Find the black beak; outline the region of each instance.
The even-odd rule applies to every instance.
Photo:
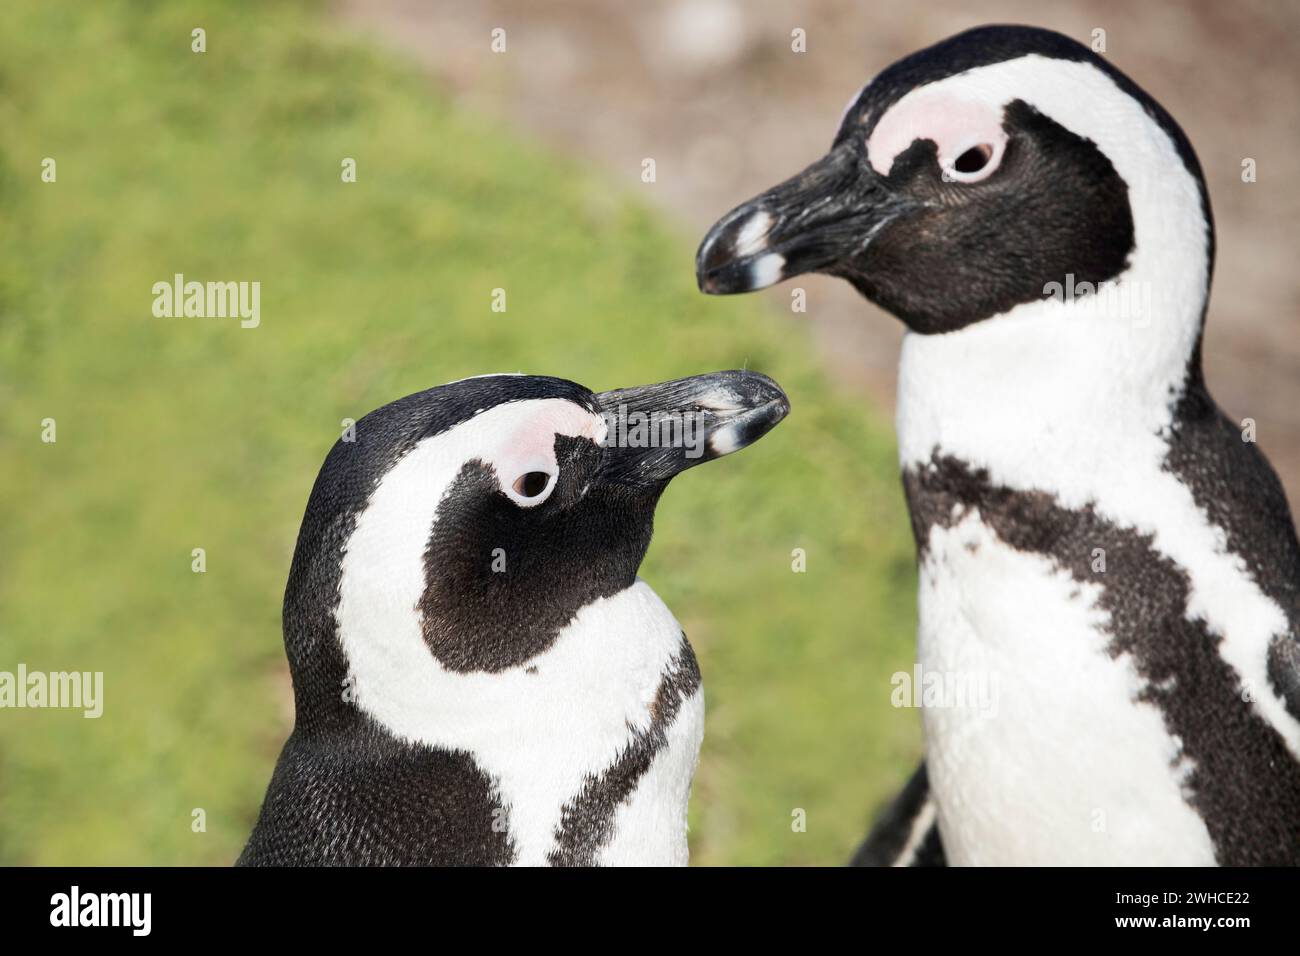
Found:
[[[608,428],[602,479],[615,483],[646,486],[661,484],[694,465],[732,453],[754,443],[784,419],[790,410],[787,396],[775,382],[760,373],[734,370],[705,374],[658,384],[606,391],[596,396]]]
[[[810,272],[832,272],[845,257],[863,250],[879,230],[910,205],[892,194],[885,179],[866,163],[852,140],[845,140],[801,173],[732,210],[709,230],[696,255],[697,282],[702,293],[731,294],[761,289],[789,277]]]

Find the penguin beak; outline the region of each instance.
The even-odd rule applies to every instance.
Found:
[[[595,395],[608,428],[604,444],[603,480],[613,483],[656,488],[686,469],[739,450],[757,441],[788,415],[790,402],[781,388],[767,376],[755,372],[732,370],[695,376],[657,384],[608,391]]]
[[[861,160],[856,144],[847,138],[804,171],[730,211],[709,230],[696,253],[696,271],[699,290],[709,294],[732,294],[757,290],[793,276],[810,272],[830,272],[845,255],[860,253],[882,228],[913,204],[890,191],[886,179]]]

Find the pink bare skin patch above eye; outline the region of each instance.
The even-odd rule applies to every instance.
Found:
[[[599,417],[575,404],[565,400],[544,400],[537,403],[537,411],[511,429],[492,453],[492,462],[503,482],[512,481],[516,476],[532,471],[544,471],[552,474],[556,470],[555,439],[557,435],[584,437],[598,442],[604,439],[605,424]]]
[[[990,147],[991,155],[987,163],[977,174],[955,176],[959,180],[971,182],[990,174],[1000,163],[1007,136],[1002,126],[1002,113],[982,103],[961,99],[944,92],[927,93],[923,90],[905,96],[882,116],[867,141],[868,160],[880,175],[888,175],[896,158],[918,139],[933,141],[937,145],[940,164],[945,171],[952,170],[958,157],[971,148],[985,146]]]

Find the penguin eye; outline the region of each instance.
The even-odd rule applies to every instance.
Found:
[[[521,498],[532,499],[542,495],[546,490],[552,477],[547,473],[540,471],[532,471],[519,476],[513,483],[513,489]]]
[[[988,163],[992,156],[992,147],[986,144],[979,144],[968,149],[959,156],[954,163],[955,170],[961,173],[970,174],[978,172]]]
[[[943,175],[944,181],[970,183],[981,181],[993,173],[999,164],[1002,151],[998,145],[980,142],[963,149],[950,164],[944,164]]]

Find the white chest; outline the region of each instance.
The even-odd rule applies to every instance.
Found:
[[[919,659],[926,670],[985,673],[998,687],[996,717],[952,708],[924,712],[931,783],[950,860],[968,863],[1193,863],[1213,861],[1213,849],[1204,825],[1179,792],[1188,770],[1176,762],[1181,749],[1156,707],[1138,700],[1144,682],[1129,658],[1108,653],[1106,612],[1098,603],[1099,586],[1070,576],[1045,555],[1009,547],[971,511],[944,530],[932,529],[921,569]],[[1099,524],[1139,536],[1186,579],[1185,620],[1203,622],[1234,684],[1259,689],[1248,706],[1279,732],[1292,754],[1300,754],[1300,726],[1270,687],[1266,664],[1269,642],[1288,627],[1283,610],[1262,592],[1184,485],[1164,466],[1168,433],[1188,347],[1160,323],[1179,311],[1168,304],[1147,329],[1127,327],[1092,303],[1076,304],[1068,316],[1051,303],[1035,303],[951,335],[906,337],[900,371],[898,429],[902,467],[915,473],[936,458],[953,458],[992,488],[1045,497],[1065,512],[1089,511]],[[1074,553],[1088,554],[1095,544],[1072,539]]]
[[[950,861],[959,865],[1112,864],[1213,864],[1213,846],[1202,821],[1181,797],[1177,741],[1168,734],[1159,710],[1136,699],[1143,683],[1127,658],[1107,654],[1106,613],[1096,606],[1096,586],[1079,584],[1043,557],[1009,549],[974,515],[947,529],[934,528],[920,577],[919,661],[927,674],[980,684],[990,691],[978,708],[965,701],[947,701],[923,710],[930,781],[937,800],[941,832]]]
[[[611,862],[686,863],[686,806],[703,730],[703,696],[697,687],[665,728],[657,701],[664,678],[684,651],[683,631],[669,610],[645,582],[585,606],[545,653],[503,672],[458,674],[445,670],[428,652],[414,617],[389,619],[383,631],[375,627],[375,616],[349,604],[346,582],[340,614],[342,641],[353,673],[357,703],[397,737],[471,754],[479,768],[495,781],[519,865],[545,865],[557,847],[557,831],[566,807],[658,728],[667,739],[654,749],[652,762],[614,809],[614,829],[601,851]]]

